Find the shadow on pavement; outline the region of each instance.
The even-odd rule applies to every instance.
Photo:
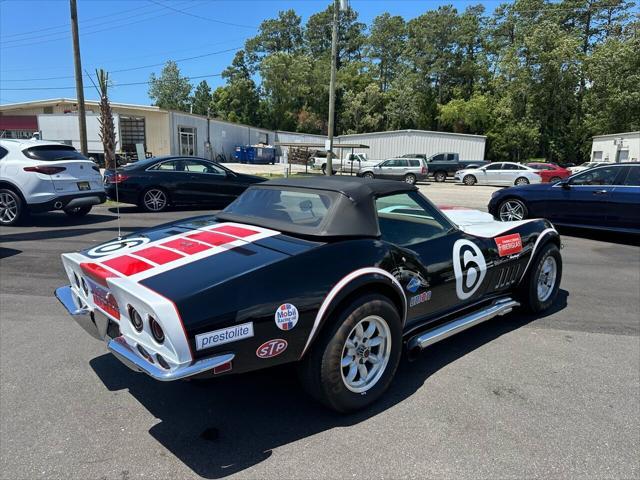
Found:
[[[32,241],[39,240],[45,240],[67,238],[91,234],[97,232],[103,232],[110,231],[114,232],[114,237],[117,236],[118,227],[116,226],[106,228],[102,227],[98,228],[78,228],[55,230],[46,230],[27,232],[23,232],[11,234],[3,234],[0,238],[0,243],[7,242]],[[125,226],[121,227],[121,232],[131,232],[141,230],[145,227],[126,227]]]
[[[270,457],[274,449],[330,429],[355,425],[391,408],[414,394],[435,372],[489,342],[540,318],[516,313],[483,324],[429,347],[412,363],[403,358],[392,386],[381,399],[365,411],[349,415],[339,415],[314,402],[303,392],[297,381],[294,366],[286,366],[235,376],[228,376],[205,382],[197,381],[164,384],[130,370],[108,354],[93,359],[89,364],[110,391],[126,389],[161,422],[150,428],[150,434],[197,474],[206,478],[221,478],[247,469]],[[567,291],[561,291],[555,304],[546,316],[566,307]]]
[[[640,246],[640,234],[624,233],[612,232],[596,230],[583,229],[575,227],[565,227],[557,226],[558,229],[561,235],[564,235],[592,240],[626,245],[635,246]]]
[[[136,206],[130,205],[125,206],[121,206],[119,210],[121,215],[135,213],[148,215],[148,218],[153,218],[154,215],[170,212],[178,212],[183,211],[188,212],[190,211],[212,213],[219,211],[221,207],[211,206],[202,206],[204,205],[170,207],[160,213],[147,212]],[[109,207],[108,211],[114,214],[117,214],[117,207]]]
[[[23,251],[10,248],[6,248],[0,247],[0,259],[4,259],[22,253],[22,252]]]
[[[24,227],[63,227],[81,225],[88,225],[106,222],[114,220],[114,216],[95,213],[91,213],[83,217],[71,217],[61,212],[47,212],[49,213],[33,214],[26,217],[19,226]]]

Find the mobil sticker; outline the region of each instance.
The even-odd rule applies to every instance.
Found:
[[[286,303],[279,306],[276,311],[274,317],[275,322],[278,328],[285,331],[293,329],[297,323],[299,318],[299,314],[297,309],[293,304]]]

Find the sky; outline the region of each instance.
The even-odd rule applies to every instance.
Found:
[[[152,72],[159,73],[167,60],[176,60],[182,74],[191,78],[194,85],[205,79],[214,88],[224,83],[218,75],[230,64],[236,50],[242,48],[246,39],[256,35],[258,27],[263,20],[276,17],[279,11],[293,8],[305,21],[311,14],[324,10],[331,0],[77,0],[82,68],[93,75],[97,67],[109,71],[113,84],[110,91],[110,101],[149,105],[147,80]],[[0,0],[0,104],[64,97],[76,98],[68,0]],[[440,5],[452,4],[460,10],[480,2],[463,0],[451,1],[429,0],[350,0],[351,7],[359,13],[359,20],[369,25],[376,16],[385,12],[402,16],[408,20]],[[85,77],[85,98],[95,100],[98,96],[89,79]],[[498,6],[501,0],[482,1],[489,12]]]

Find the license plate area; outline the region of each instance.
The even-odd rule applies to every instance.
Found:
[[[118,304],[110,291],[93,281],[87,278],[91,291],[92,298],[95,305],[114,318],[119,320],[120,316]]]
[[[90,184],[88,181],[85,181],[81,182],[77,182],[78,189],[81,191],[85,191],[90,190]]]

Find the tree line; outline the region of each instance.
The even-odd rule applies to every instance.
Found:
[[[482,5],[469,6],[462,12],[450,5],[431,10],[409,21],[386,13],[377,16],[369,26],[359,21],[357,12],[351,9],[340,13],[336,105],[336,135],[398,129],[423,129],[487,135],[487,158],[494,160],[523,160],[542,157],[550,161],[582,161],[588,158],[592,135],[640,130],[640,15],[628,0],[518,0],[501,5],[489,14]],[[305,24],[293,9],[280,12],[276,18],[263,21],[256,36],[248,39],[222,74],[225,84],[213,90],[204,80],[193,89],[188,79],[182,76],[175,62],[167,62],[160,75],[151,74],[149,95],[159,107],[191,112],[271,129],[326,134],[327,126],[333,4],[325,10],[310,16]]]

